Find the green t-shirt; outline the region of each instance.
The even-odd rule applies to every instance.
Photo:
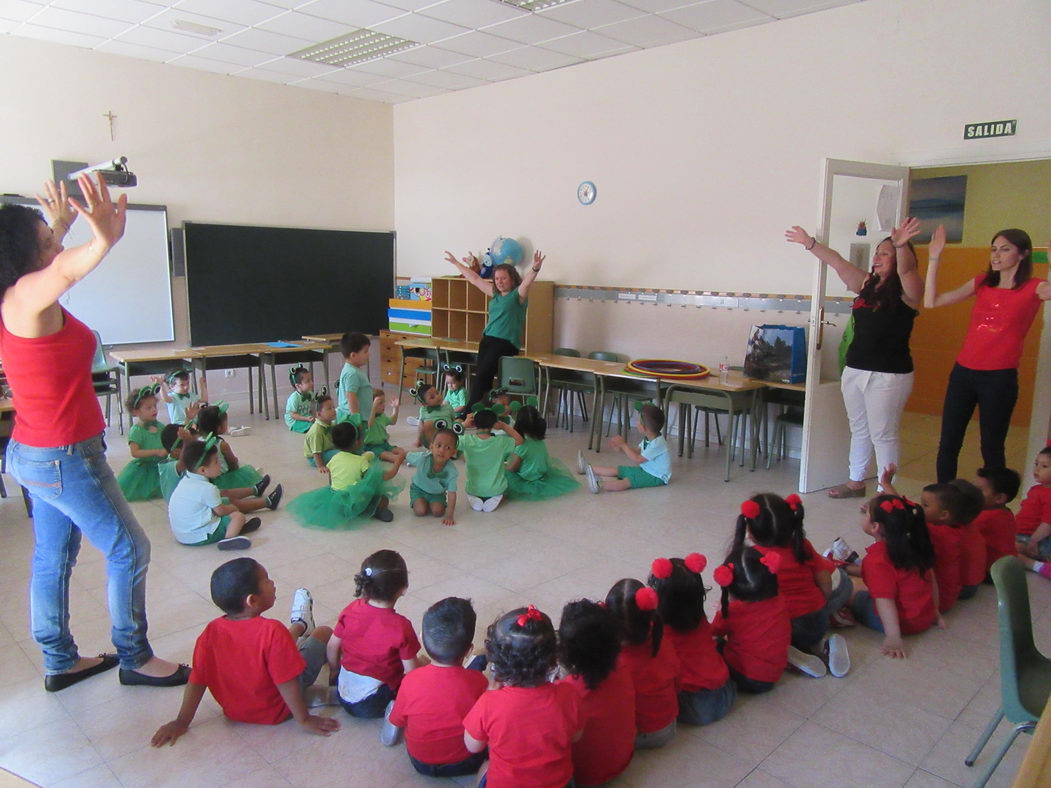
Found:
[[[517,472],[522,478],[528,481],[535,481],[542,478],[546,474],[548,466],[548,452],[544,441],[529,439],[525,439],[523,443],[514,448],[513,453],[523,459]]]
[[[151,422],[148,426],[141,423],[134,424],[128,431],[128,443],[134,443],[142,450],[164,449],[161,439],[161,429],[163,425],[158,422]],[[157,456],[155,457],[133,458],[132,462],[143,463],[157,463],[162,462],[164,458]]]
[[[495,294],[495,288],[489,304],[489,318],[483,334],[507,340],[517,348],[521,346],[521,338],[528,302],[521,303],[517,288],[504,295]]]
[[[374,444],[380,444],[388,441],[388,435],[386,427],[392,423],[391,417],[381,413],[376,416],[372,423],[367,429],[363,438],[363,442],[366,446]]]
[[[340,374],[337,404],[337,421],[350,414],[350,410],[347,404],[347,392],[353,393],[357,396],[358,406],[358,412],[363,415],[371,410],[373,398],[373,390],[368,378],[367,367],[357,367],[345,362]]]
[[[462,387],[460,389],[454,390],[448,390],[445,395],[444,402],[456,410],[466,407],[467,390]]]
[[[466,490],[469,495],[485,498],[503,494],[507,486],[504,462],[516,446],[514,440],[506,435],[494,435],[488,438],[483,438],[476,434],[460,436],[459,447],[464,453],[466,461]]]
[[[452,406],[446,402],[442,402],[441,404],[435,407],[421,406],[419,417],[420,421],[434,421],[443,419],[451,424],[455,420],[455,415]]]
[[[447,461],[441,471],[434,471],[433,466],[433,457],[428,451],[418,462],[412,484],[425,493],[436,495],[445,492],[455,492],[458,476],[458,472],[452,460]]]
[[[314,454],[321,454],[335,447],[331,437],[332,424],[324,424],[321,420],[316,420],[311,426],[305,435],[304,448],[306,458],[312,458]]]
[[[297,391],[293,391],[287,400],[284,418],[287,428],[293,428],[296,422],[291,416],[292,413],[305,417],[309,417],[313,416],[313,398],[312,394],[304,395]]]

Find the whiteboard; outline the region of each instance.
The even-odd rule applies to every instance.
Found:
[[[62,305],[90,328],[99,331],[103,345],[174,341],[174,326],[166,206],[128,205],[125,234],[94,271],[71,288],[59,301]],[[64,239],[64,247],[69,248],[91,241],[91,228],[80,216]],[[3,200],[39,208],[35,201],[4,196]]]

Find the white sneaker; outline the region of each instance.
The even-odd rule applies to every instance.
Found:
[[[304,588],[297,588],[294,593],[290,616],[290,623],[294,624],[301,621],[305,626],[305,629],[301,637],[309,636],[315,630],[315,624],[312,609],[313,602],[312,597],[308,589]]]
[[[588,487],[592,493],[598,494],[601,490],[601,485],[599,480],[593,469],[590,465],[587,465],[585,469]]]
[[[848,545],[841,537],[837,537],[831,544],[824,554],[827,558],[847,563],[855,564],[859,562],[859,554]]]
[[[815,678],[820,678],[826,676],[828,671],[823,661],[818,657],[814,655],[806,653],[790,645],[788,651],[788,662],[799,670],[805,674]]]
[[[406,425],[415,427],[419,426],[420,422],[419,418],[410,416],[406,418]]]
[[[467,495],[468,502],[472,510],[477,511],[483,511],[483,503],[482,499],[476,496]]]
[[[395,701],[391,700],[388,704],[385,711],[380,733],[380,740],[383,745],[388,746],[393,746],[399,743],[402,737],[403,730],[389,722],[389,717],[392,711]]]
[[[228,433],[231,437],[246,436],[251,434],[252,427],[248,425],[242,425],[228,429]]]
[[[585,460],[583,452],[578,450],[577,457],[577,461],[578,473],[582,475],[586,474],[587,464]]]
[[[850,658],[845,639],[841,635],[832,634],[827,637],[824,645],[828,656],[828,670],[834,677],[841,678],[848,674],[851,666]]]
[[[489,513],[493,512],[498,507],[502,500],[503,495],[497,495],[486,499],[482,504],[481,511]]]

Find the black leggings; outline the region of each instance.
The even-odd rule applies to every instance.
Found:
[[[979,412],[980,443],[984,468],[1006,468],[1004,444],[1018,395],[1017,369],[987,370],[974,370],[956,363],[950,375],[943,408],[941,433],[936,465],[938,483],[945,483],[957,477],[958,458],[969,422],[977,405]]]
[[[473,405],[481,401],[492,388],[492,382],[498,371],[500,358],[504,356],[516,356],[519,351],[513,344],[506,340],[483,334],[479,346],[475,371],[467,403],[467,412],[470,412]]]

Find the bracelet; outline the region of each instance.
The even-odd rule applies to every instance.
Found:
[[[535,273],[539,273],[540,269],[536,267],[532,267],[531,270]]]
[[[817,242],[816,237],[812,237],[810,245],[805,247],[804,246],[805,250],[809,251],[813,249]]]
[[[901,249],[905,247],[906,245],[907,244],[897,245],[892,243],[892,246],[897,249]]]

